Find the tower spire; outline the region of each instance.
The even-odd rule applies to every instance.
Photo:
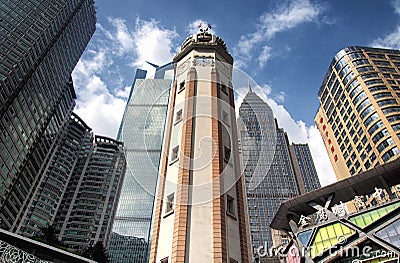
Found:
[[[251,84],[250,86],[250,82],[248,79],[248,93],[251,93],[252,91]]]

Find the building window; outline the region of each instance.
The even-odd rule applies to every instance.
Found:
[[[174,209],[174,193],[172,193],[168,195],[166,200],[165,215],[166,216],[167,216],[173,213]]]
[[[183,113],[183,109],[181,109],[176,112],[175,120],[175,124],[176,124],[182,120]]]
[[[229,126],[229,114],[223,110],[222,111],[222,120],[225,124]]]
[[[224,160],[227,164],[229,161],[231,153],[231,149],[225,146],[224,147]]]
[[[178,93],[185,89],[185,81],[184,81],[180,83],[179,86]]]
[[[160,263],[168,263],[168,257],[166,257],[162,259],[161,258]]]
[[[227,86],[226,86],[222,84],[219,86],[221,87],[221,91],[225,93],[227,96],[228,94],[228,90]]]
[[[227,195],[227,203],[226,210],[228,215],[235,217],[236,216],[235,209],[236,211],[235,206],[235,199],[229,195]]]
[[[179,159],[179,146],[177,146],[173,148],[171,154],[171,160],[170,164],[174,163],[175,162]]]

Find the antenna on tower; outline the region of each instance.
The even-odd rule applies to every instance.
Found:
[[[251,84],[250,86],[250,81],[248,78],[248,93],[252,93]]]

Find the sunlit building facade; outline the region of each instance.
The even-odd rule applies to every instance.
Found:
[[[201,29],[202,32],[188,36],[174,58],[175,68],[175,75],[168,107],[168,113],[157,194],[149,262],[220,262],[245,263],[249,262],[247,242],[243,178],[240,174],[240,166],[238,152],[236,121],[234,107],[234,92],[231,84],[233,59],[222,39],[207,32],[208,29]]]
[[[282,202],[286,201],[300,194],[319,188],[319,182],[310,151],[307,144],[290,144],[286,133],[283,129],[279,128],[270,106],[266,103],[249,87],[249,91],[244,98],[239,110],[238,126],[243,172],[246,179],[248,211],[250,222],[250,229],[253,252],[256,258],[262,253],[269,250],[273,247],[277,248],[288,243],[289,237],[286,233],[272,230],[269,225]]]
[[[393,50],[351,46],[340,51],[335,55],[319,91],[320,106],[316,115],[315,121],[322,137],[337,178],[342,179],[383,164],[398,157],[400,144],[400,51]]]
[[[75,95],[70,77],[71,73],[95,30],[96,19],[93,0],[57,1],[40,0],[36,1],[9,0],[0,2],[0,145],[0,218],[4,228],[13,231],[20,225],[20,214],[27,209],[28,201],[32,199],[34,193],[32,185],[37,185],[41,175],[39,170],[48,155],[48,150],[52,142],[45,139],[55,136],[63,125],[68,121],[74,106]]]
[[[126,148],[127,167],[117,211],[109,244],[109,254],[111,262],[148,262],[148,253],[151,236],[151,227],[155,197],[156,186],[158,178],[158,170],[160,161],[169,94],[173,76],[173,63],[169,63],[157,68],[153,79],[145,79],[147,71],[137,70],[131,93],[125,111],[118,135],[118,140],[123,140]]]

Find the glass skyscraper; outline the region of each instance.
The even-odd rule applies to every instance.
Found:
[[[0,7],[0,156],[0,218],[4,228],[15,231],[20,222],[16,220],[27,207],[27,201],[33,197],[33,190],[32,185],[37,185],[40,176],[39,169],[46,159],[51,140],[46,140],[56,134],[69,118],[73,108],[75,96],[70,75],[94,32],[96,20],[93,0],[61,0],[57,1],[43,0],[31,1],[9,0],[0,0]]]
[[[310,150],[308,144],[297,144],[293,143],[290,145],[290,149],[296,176],[298,185],[299,186],[300,194],[303,194],[319,188],[321,187],[317,174]]]
[[[251,240],[254,252],[256,252],[258,248],[262,247],[262,251],[266,251],[272,247],[285,243],[289,237],[284,234],[277,231],[272,232],[269,225],[279,207],[282,202],[290,199],[300,194],[301,185],[304,190],[302,179],[308,174],[306,170],[312,170],[313,182],[318,180],[312,160],[310,155],[305,156],[303,152],[309,153],[308,146],[290,146],[286,132],[278,126],[277,122],[269,105],[253,92],[249,85],[249,90],[244,99],[239,109],[238,126],[243,173],[246,181],[248,210],[250,225]],[[312,183],[311,187],[319,187],[319,183]],[[290,147],[295,147],[292,153]],[[300,150],[298,156],[293,156]],[[300,169],[305,169],[304,174],[302,170]]]
[[[111,262],[148,262],[148,252],[149,248],[153,208],[162,146],[169,96],[173,75],[173,63],[169,63],[156,69],[155,79],[145,79],[146,72],[142,70],[137,71],[131,93],[125,111],[117,139],[124,141],[126,149],[127,168],[111,236],[109,247],[109,254]]]

